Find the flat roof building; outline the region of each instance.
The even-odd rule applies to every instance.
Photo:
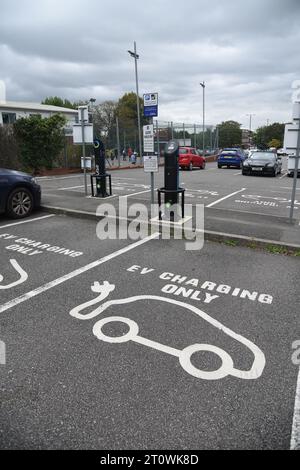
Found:
[[[66,118],[67,122],[65,128],[65,135],[72,135],[73,131],[73,125],[78,119],[78,110],[72,109],[50,105],[46,105],[37,103],[15,102],[11,101],[0,100],[0,125],[11,124],[15,122],[18,119],[34,115],[38,115],[44,118],[48,118],[53,115],[57,114],[61,114]]]

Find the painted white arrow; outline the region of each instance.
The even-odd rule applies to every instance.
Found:
[[[28,274],[23,270],[16,260],[12,259],[11,258],[10,262],[13,267],[18,273],[20,276],[19,280],[7,285],[1,285],[1,282],[3,281],[3,277],[0,273],[0,290],[6,290],[14,287],[25,282],[28,278]]]

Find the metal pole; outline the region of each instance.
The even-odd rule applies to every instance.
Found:
[[[194,124],[194,147],[197,148],[197,143],[196,128],[196,124]]]
[[[203,156],[205,156],[205,83],[203,80]]]
[[[299,117],[298,135],[297,142],[297,147],[295,159],[294,176],[293,181],[293,185],[291,201],[290,218],[290,223],[292,223],[295,204],[296,193],[297,185],[297,181],[299,164],[300,148],[300,114]]]
[[[174,131],[173,122],[171,122],[171,135],[172,141],[174,138]]]
[[[85,196],[87,196],[88,192],[87,187],[87,183],[86,164],[86,158],[85,139],[85,133],[84,112],[84,108],[81,108],[81,120],[82,138],[82,151],[84,166],[84,180],[85,192]]]
[[[154,190],[154,172],[151,172],[151,204],[153,205],[155,201]],[[153,131],[154,129],[154,121],[152,116],[151,120],[151,124],[153,127]],[[153,139],[154,141],[154,137],[153,135]]]
[[[255,114],[251,113],[246,115],[249,116],[250,120],[249,118],[249,146],[251,146],[252,142],[252,138],[251,140],[252,134],[252,116],[255,116]]]
[[[202,135],[203,143],[202,141],[203,152],[203,156],[205,156],[205,85],[205,81],[201,82],[200,81],[201,88],[202,86],[203,94],[203,127],[202,131],[203,137]]]
[[[117,139],[117,143],[118,159],[118,165],[120,168],[120,143],[119,126],[119,120],[117,116],[116,119],[116,125]]]
[[[186,142],[185,139],[185,125],[183,122],[183,133],[184,147]]]
[[[159,130],[158,121],[156,121],[156,129],[157,145],[157,149],[158,161],[158,165],[160,162],[160,147],[159,140],[160,142]]]
[[[142,146],[141,129],[140,110],[139,93],[138,76],[137,59],[138,59],[136,47],[136,42],[134,41],[135,66],[136,84],[137,104],[138,127],[139,146],[140,160],[140,164],[142,161]]]

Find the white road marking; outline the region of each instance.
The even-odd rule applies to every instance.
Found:
[[[71,279],[99,266],[144,244],[160,236],[159,232],[157,232],[152,235],[147,237],[144,239],[129,245],[119,250],[89,264],[73,271],[72,272],[45,284],[10,301],[0,306],[0,314],[30,299],[39,295],[44,292],[49,290]]]
[[[290,187],[280,187],[281,189],[285,189],[292,190],[292,186]],[[297,188],[299,189],[295,189],[298,191],[300,191],[300,188]]]
[[[126,197],[126,198],[134,196],[141,194],[148,193],[152,191],[150,190],[147,190],[143,191],[131,194],[125,195],[122,197]]]
[[[2,286],[1,284],[0,286],[0,290],[6,290],[16,286],[23,283],[28,279],[28,275],[21,267],[16,260],[12,259],[11,258],[10,262],[13,267],[18,273],[20,276],[19,280],[16,281],[8,285]],[[3,277],[0,273],[0,283],[2,282],[3,278]]]
[[[120,299],[113,300],[103,303],[90,312],[85,315],[81,313],[85,309],[102,302],[109,294],[115,290],[115,285],[105,281],[101,286],[99,282],[94,283],[91,287],[92,291],[99,294],[97,297],[90,301],[76,307],[70,311],[70,315],[81,320],[89,320],[101,314],[111,307],[133,303],[141,301],[147,301],[151,300],[175,305],[191,312],[250,349],[254,356],[254,362],[249,370],[244,370],[236,369],[230,355],[224,350],[213,345],[207,344],[194,344],[187,347],[182,350],[178,350],[146,338],[139,335],[139,328],[136,322],[127,318],[121,317],[113,317],[103,318],[96,323],[93,328],[94,335],[100,340],[110,343],[123,343],[132,341],[179,358],[180,365],[189,374],[197,378],[205,380],[218,380],[230,375],[246,380],[253,380],[258,378],[262,375],[266,362],[264,353],[253,342],[229,329],[221,323],[198,308],[189,304],[165,297],[148,295],[143,295]],[[199,351],[210,351],[217,355],[221,359],[222,363],[221,367],[214,371],[207,371],[199,369],[191,364],[191,358],[194,353]],[[103,326],[111,322],[122,322],[129,326],[129,330],[127,334],[119,337],[111,337],[104,334],[102,330]]]
[[[77,175],[61,177],[54,177],[56,176],[50,177],[37,177],[37,180],[48,181],[62,180],[67,179],[76,178],[80,178],[84,175],[80,174],[77,174]]]
[[[285,177],[286,177],[287,173],[288,172],[284,173],[285,174],[281,175],[279,179],[281,179]]]
[[[17,222],[9,224],[2,226],[0,226],[0,229],[6,228],[18,225],[29,223],[42,220],[45,219],[50,218],[55,216],[55,214],[51,214],[51,215],[44,216],[35,218],[34,219],[24,220]]]
[[[123,177],[114,177],[114,179],[125,180],[135,180],[137,179],[133,178],[125,177],[127,178]]]
[[[52,188],[59,191],[73,190],[72,189],[84,188],[84,185],[80,185],[76,186],[61,188]]]
[[[233,176],[243,175],[242,174],[242,172],[237,172],[239,173],[235,173]]]
[[[237,191],[226,196],[212,203],[205,207],[209,208],[212,207],[221,202],[227,199],[246,190],[246,188],[242,188],[241,190]]]
[[[290,446],[291,450],[300,450],[300,368],[299,371],[297,383],[296,394],[294,412],[292,430],[291,440],[291,444]]]

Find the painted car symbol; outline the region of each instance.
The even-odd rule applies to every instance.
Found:
[[[11,258],[10,263],[15,270],[17,271],[20,276],[20,278],[16,281],[10,284],[6,285],[1,285],[1,284],[3,280],[3,277],[0,273],[0,290],[6,290],[16,286],[23,283],[28,279],[28,275],[21,267],[16,260],[12,259]]]
[[[230,329],[198,308],[186,303],[172,299],[158,296],[146,295],[142,295],[121,299],[113,300],[100,304],[105,299],[114,291],[115,286],[106,281],[102,285],[96,281],[91,287],[92,292],[100,294],[94,299],[84,303],[75,308],[70,311],[70,315],[81,320],[90,320],[101,314],[111,307],[119,305],[123,305],[145,300],[152,300],[169,303],[183,308],[200,317],[235,340],[247,347],[254,354],[254,360],[250,370],[241,370],[234,367],[234,363],[230,355],[222,349],[216,346],[208,344],[193,344],[181,350],[176,349],[160,343],[150,340],[139,335],[139,327],[136,322],[128,318],[116,316],[107,317],[96,322],[93,328],[93,334],[100,340],[104,342],[119,344],[131,341],[160,351],[178,358],[180,364],[183,369],[192,376],[200,379],[209,380],[218,380],[231,375],[240,379],[249,380],[257,379],[262,375],[266,362],[264,354],[254,343]],[[202,351],[208,351],[213,353],[221,359],[222,364],[219,369],[212,371],[201,370],[192,364],[191,359],[193,354]],[[120,322],[125,324],[130,328],[126,334],[119,337],[110,337],[103,333],[103,327],[108,324],[115,322]],[[85,315],[81,313],[83,310],[100,303],[97,308]]]

